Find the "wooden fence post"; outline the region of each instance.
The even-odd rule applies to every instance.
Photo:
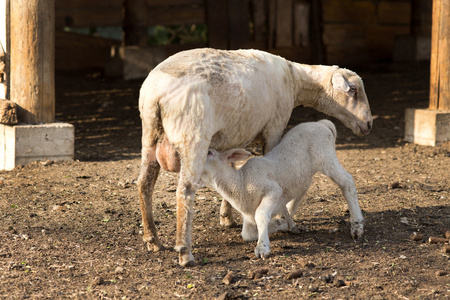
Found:
[[[10,60],[11,66],[10,70],[11,74],[10,81],[11,100],[17,103],[20,107],[19,115],[20,121],[28,124],[47,123],[54,122],[55,110],[54,63],[55,44],[54,35],[55,31],[54,18],[54,0],[11,0],[11,37],[10,35],[11,45]]]
[[[432,38],[431,60],[430,67],[430,94],[429,109],[450,110],[450,1],[446,0],[434,0],[433,3]]]
[[[450,55],[450,2],[447,0],[433,0],[432,33],[431,59],[430,66],[430,84],[429,105],[429,109],[407,109],[405,119],[405,140],[419,144],[435,146],[443,142],[450,141],[450,63],[449,59]]]
[[[9,118],[0,121],[6,124],[0,124],[0,170],[10,170],[20,165],[39,160],[72,160],[74,156],[74,125],[63,123],[54,123],[55,113],[55,62],[55,18],[54,0],[10,0],[10,7],[9,11],[10,19],[10,48],[10,92],[11,100],[17,104],[19,124],[14,126],[7,123],[16,123]],[[6,103],[2,103],[4,108],[12,108]]]

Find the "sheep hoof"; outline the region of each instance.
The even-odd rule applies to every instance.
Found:
[[[148,242],[147,244],[147,248],[149,252],[157,252],[165,250],[165,248],[162,244],[156,245],[158,244],[153,244]]]
[[[186,246],[175,246],[174,249],[175,251],[179,252],[179,262],[180,266],[184,267],[188,267],[195,266],[195,264],[194,257]]]
[[[194,259],[193,255],[190,253],[188,253],[187,248],[183,247],[187,250],[185,251],[181,251],[179,255],[179,263],[181,267],[192,267],[196,265]]]
[[[225,227],[232,228],[237,226],[237,224],[234,220],[233,218],[227,217],[222,217],[221,215],[220,220],[220,225],[224,226]]]
[[[163,251],[165,249],[161,242],[156,238],[152,236],[153,237],[144,237],[143,240],[146,243],[148,251],[153,252]]]

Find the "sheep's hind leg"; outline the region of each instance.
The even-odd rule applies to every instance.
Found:
[[[277,201],[281,198],[282,192],[281,188],[279,189],[275,189],[269,194],[263,197],[262,201],[258,207],[255,212],[255,221],[257,225],[258,233],[258,240],[257,245],[255,249],[255,254],[257,258],[260,257],[263,259],[267,258],[271,252],[270,248],[269,231],[269,226],[271,219],[271,217],[277,205]]]
[[[160,166],[157,161],[156,156],[156,145],[155,145],[146,149],[143,149],[141,167],[138,182],[138,186],[140,205],[143,223],[144,234],[143,235],[143,239],[146,244],[149,251],[159,251],[164,249],[164,248],[158,237],[153,215],[152,206],[152,196],[154,187],[160,170]]]
[[[245,242],[246,241],[256,241],[258,238],[258,230],[256,224],[252,221],[248,219],[244,216],[243,219],[243,226],[242,230],[241,235]]]
[[[337,184],[342,191],[347,202],[350,215],[351,230],[351,234],[353,238],[362,238],[364,231],[364,219],[359,205],[356,187],[353,178],[340,164],[336,157],[334,166],[325,174],[330,177]]]
[[[179,253],[179,264],[183,267],[194,265],[194,258],[191,252],[191,238],[193,215],[193,206],[196,189],[190,181],[184,178],[181,171],[176,195],[177,201],[177,233],[175,250]]]

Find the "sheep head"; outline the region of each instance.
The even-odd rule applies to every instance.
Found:
[[[326,90],[327,98],[330,98],[323,112],[334,116],[340,120],[345,125],[352,130],[354,134],[361,136],[369,134],[373,124],[373,120],[369,104],[362,80],[357,74],[347,69],[337,68],[332,74]]]
[[[251,153],[243,149],[238,148],[234,149],[230,149],[223,152],[219,152],[214,149],[210,148],[207,156],[203,172],[201,176],[202,182],[210,186],[214,186],[213,182],[216,178],[218,173],[224,173],[228,170],[235,170],[231,166],[231,164],[239,161],[243,161],[247,159],[251,156]]]

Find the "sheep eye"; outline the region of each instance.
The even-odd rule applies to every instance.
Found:
[[[212,151],[209,150],[207,155],[210,156],[214,155],[213,154]]]

